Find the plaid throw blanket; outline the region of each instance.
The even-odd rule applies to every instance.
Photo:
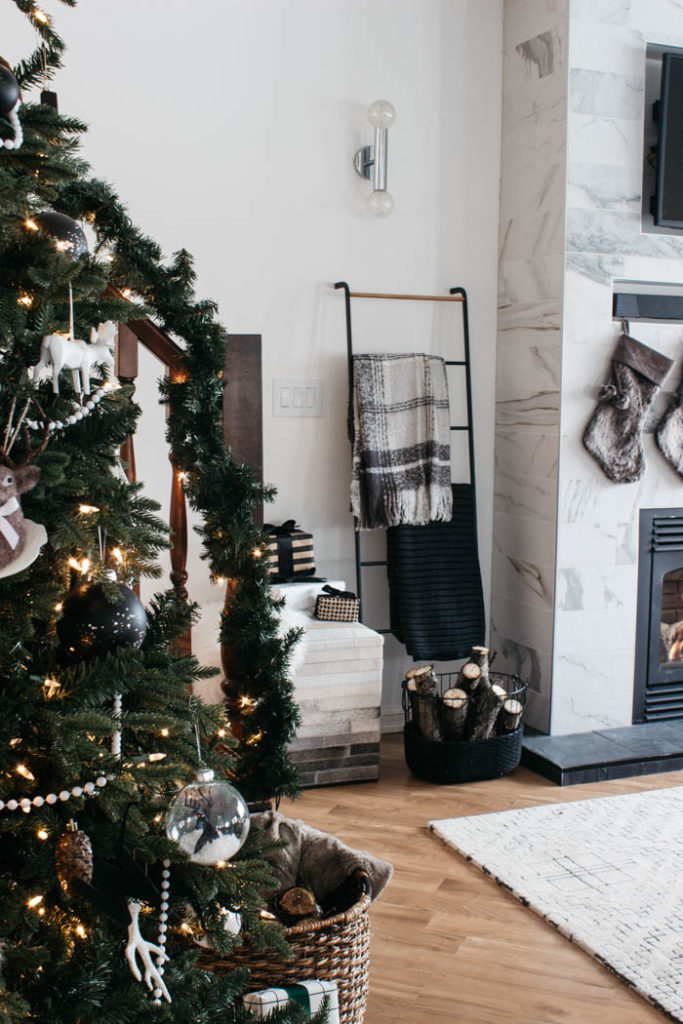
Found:
[[[396,355],[364,355],[354,355],[353,452],[351,507],[361,529],[380,528],[403,524],[422,525],[432,521],[449,520],[452,512],[452,496],[450,474],[450,440],[448,395],[445,362],[439,357],[420,354]]]

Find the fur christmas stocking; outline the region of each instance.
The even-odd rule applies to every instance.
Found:
[[[682,376],[678,389],[660,423],[655,434],[657,444],[661,452],[679,475],[683,477],[683,378]]]
[[[641,437],[644,419],[658,387],[662,385],[673,363],[671,360],[624,333],[618,341],[614,354],[611,381],[600,388],[598,405],[584,433],[583,440],[584,446],[594,457],[610,480],[616,483],[637,481],[643,474],[645,466]]]

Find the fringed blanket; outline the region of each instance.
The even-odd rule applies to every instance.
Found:
[[[361,529],[381,528],[403,524],[422,525],[431,521],[450,520],[452,508],[450,458],[449,406],[445,364],[442,358],[423,354],[389,355],[354,355],[353,452],[351,507]]]

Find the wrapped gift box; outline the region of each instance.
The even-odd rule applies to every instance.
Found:
[[[315,575],[313,538],[311,534],[299,529],[293,520],[288,520],[280,526],[264,525],[264,531],[272,536],[268,546],[269,574],[273,582],[286,581]]]
[[[327,1024],[339,1024],[339,1010],[337,986],[334,982],[328,981],[313,980],[303,981],[296,985],[279,988],[270,988],[256,991],[243,996],[243,1005],[259,1019],[265,1019],[276,1009],[284,1008],[290,1001],[298,1002],[310,1016],[319,1010],[326,996],[328,1000]]]
[[[323,587],[316,600],[314,615],[317,619],[325,621],[334,621],[357,622],[359,618],[360,608],[360,601],[354,593],[338,589],[328,584]]]

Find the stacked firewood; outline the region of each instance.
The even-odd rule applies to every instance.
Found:
[[[459,671],[455,686],[440,694],[438,679],[431,664],[411,669],[406,674],[406,684],[414,725],[421,735],[432,740],[480,740],[515,731],[521,722],[523,710],[522,702],[509,695],[504,687],[492,680],[489,670],[489,652],[486,647],[472,647],[470,655]]]

